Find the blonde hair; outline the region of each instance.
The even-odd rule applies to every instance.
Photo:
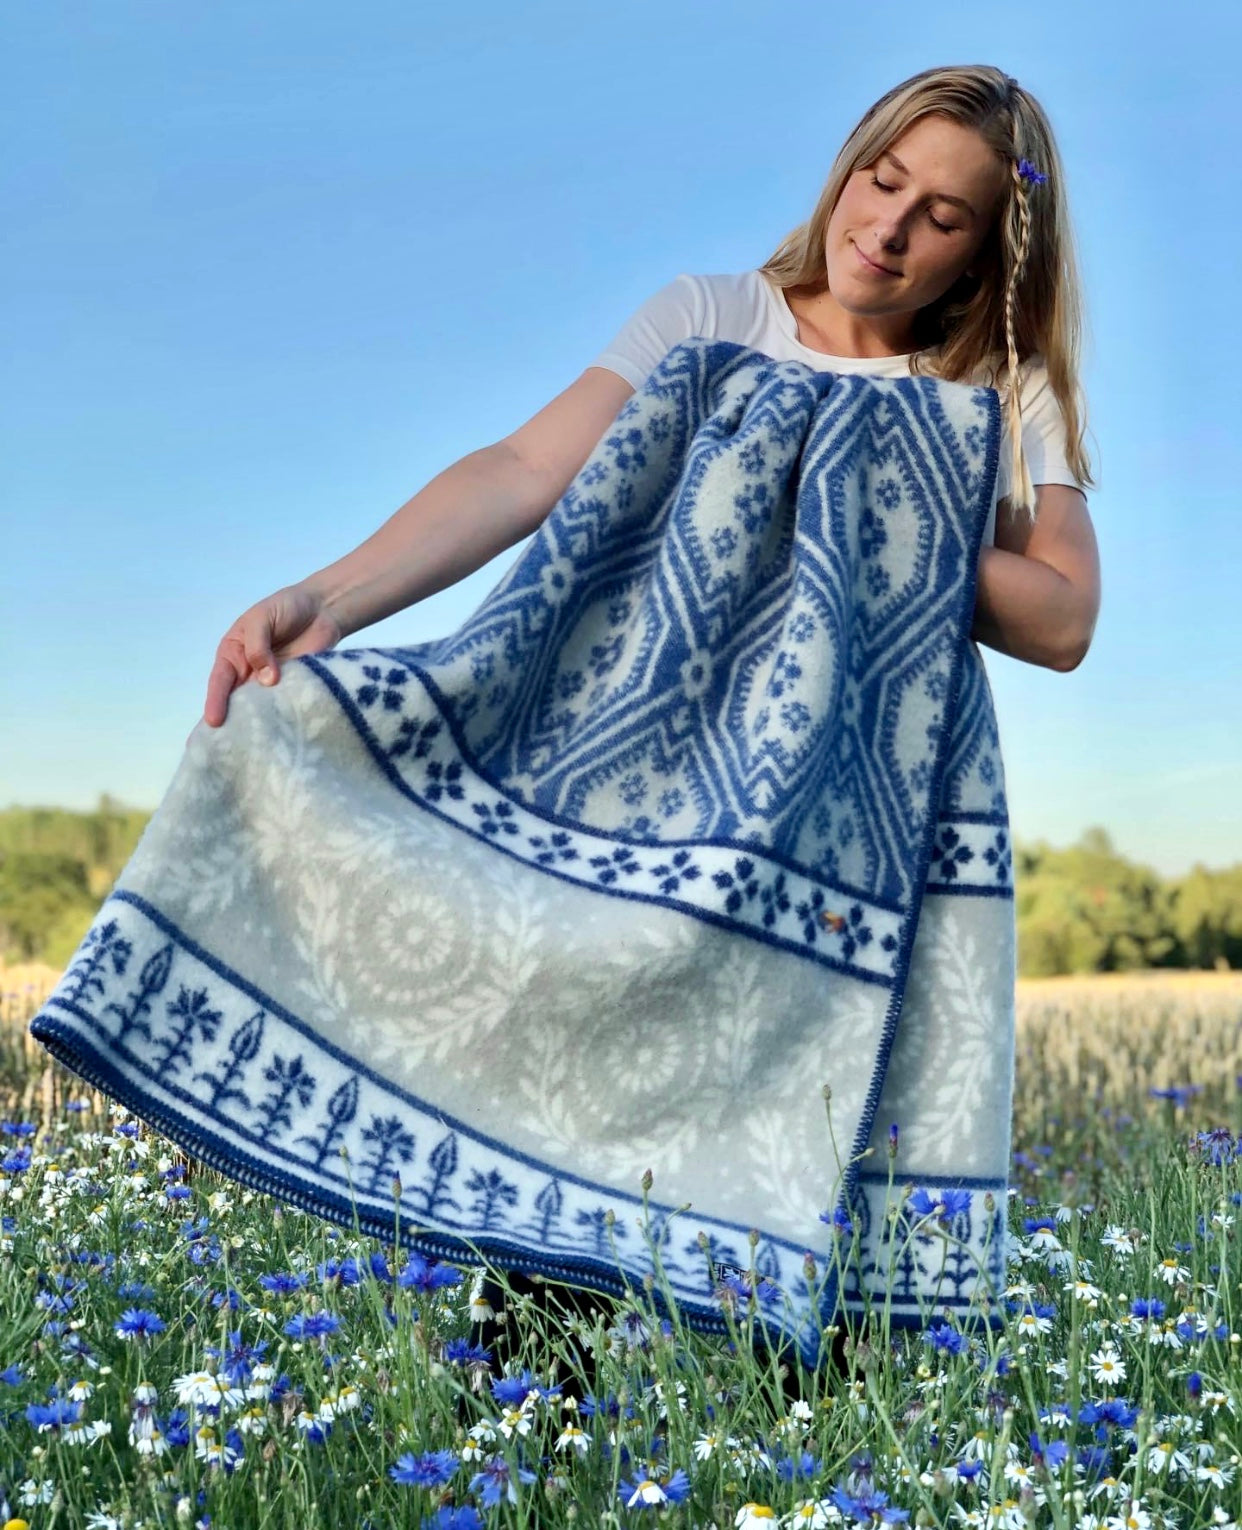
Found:
[[[971,263],[972,277],[962,276],[941,298],[917,311],[914,322],[918,351],[911,359],[912,373],[929,371],[948,380],[984,382],[1001,393],[1012,455],[1012,504],[1034,520],[1034,490],[1021,442],[1020,386],[1010,384],[1032,356],[1041,358],[1065,423],[1068,464],[1082,487],[1095,485],[1083,444],[1086,409],[1078,376],[1082,303],[1062,165],[1049,122],[1040,104],[1011,77],[991,65],[928,68],[889,90],[865,113],[840,150],[810,218],[791,232],[759,270],[779,287],[814,293],[828,287],[824,232],[847,179],[857,169],[870,166],[917,119],[935,112],[975,130],[1009,167],[1009,187],[996,218]],[[1048,180],[1032,187],[1019,173],[1019,160],[1028,159]]]

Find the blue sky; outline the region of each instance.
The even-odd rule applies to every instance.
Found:
[[[1237,7],[1198,6],[1184,27],[1169,8],[1042,3],[1039,7],[694,3],[439,5],[220,0],[198,5],[112,1],[9,8],[0,29],[3,327],[0,802],[92,807],[101,791],[153,809],[176,771],[222,633],[252,602],[337,560],[450,462],[514,429],[575,378],[644,298],[680,271],[736,272],[759,264],[810,210],[839,146],[867,105],[897,81],[932,64],[990,62],[1010,71],[1047,109],[1065,162],[1087,305],[1083,376],[1097,489],[1087,497],[1101,552],[1103,601],[1093,648],[1080,669],[1061,675],[984,650],[998,710],[1015,835],[1063,846],[1097,823],[1123,852],[1168,875],[1242,859],[1239,455],[1237,62],[1242,33]],[[456,585],[350,637],[346,646],[393,646],[455,631],[521,552],[522,543]]]

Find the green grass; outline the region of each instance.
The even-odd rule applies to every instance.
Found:
[[[860,1334],[843,1324],[846,1364],[814,1374],[755,1352],[753,1310],[721,1306],[732,1326],[728,1342],[688,1330],[668,1293],[638,1285],[625,1301],[605,1297],[566,1318],[525,1288],[511,1292],[504,1358],[513,1396],[497,1398],[492,1368],[466,1359],[478,1270],[443,1265],[455,1283],[428,1289],[396,1280],[409,1252],[291,1210],[201,1167],[21,1040],[33,1002],[0,1027],[0,1521],[42,1526],[336,1526],[375,1530],[430,1524],[755,1526],[881,1523],[879,1492],[913,1524],[1076,1527],[1228,1525],[1242,1500],[1242,1340],[1239,1336],[1241,1168],[1233,1156],[1237,1077],[1222,1078],[1218,1049],[1201,1092],[1158,1101],[1146,1094],[1151,1067],[1084,1080],[1056,1063],[1047,1031],[1027,1025],[1020,1052],[1010,1224],[1015,1240],[998,1331],[890,1331],[878,1307]],[[439,1451],[447,1481],[420,1486],[393,1479],[401,1461]],[[1187,1022],[1183,1080],[1203,1071],[1203,1006]],[[28,1410],[59,1400],[79,1405],[74,1421],[42,1430]],[[1122,1005],[1117,1034],[1145,1035],[1152,1017]],[[133,1310],[158,1314],[159,1332],[122,1336]],[[1135,1302],[1162,1301],[1159,1316],[1135,1316]],[[276,1275],[297,1278],[292,1290],[264,1287]]]

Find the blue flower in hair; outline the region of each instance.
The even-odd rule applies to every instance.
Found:
[[[1034,165],[1025,158],[1020,158],[1018,168],[1019,176],[1031,183],[1042,184],[1048,179],[1046,174],[1038,172]]]

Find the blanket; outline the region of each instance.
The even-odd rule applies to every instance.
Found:
[[[1014,903],[1008,817],[996,716],[972,626],[979,551],[994,491],[1001,427],[996,391],[934,378],[837,374],[697,336],[673,347],[621,409],[556,505],[479,608],[450,636],[404,647],[338,648],[285,661],[276,687],[240,686],[219,730],[200,721],[141,839],[30,1031],[54,1057],[205,1163],[244,1185],[429,1258],[543,1274],[614,1295],[641,1286],[702,1333],[736,1333],[747,1317],[816,1365],[836,1315],[885,1307],[894,1326],[995,1318],[1004,1275],[1014,1028]]]

